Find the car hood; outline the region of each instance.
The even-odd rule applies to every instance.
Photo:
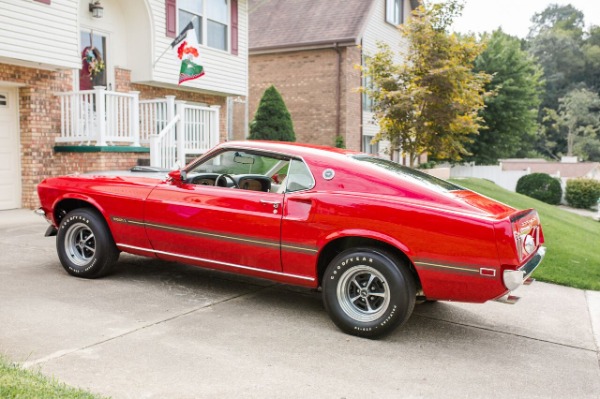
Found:
[[[170,170],[166,169],[157,168],[151,167],[137,166],[127,170],[104,171],[92,172],[87,172],[80,175],[94,177],[133,177],[153,179],[162,181],[166,179]]]

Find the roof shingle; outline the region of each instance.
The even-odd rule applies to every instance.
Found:
[[[359,37],[374,0],[250,0],[249,5],[250,22],[249,27],[249,51],[254,51],[301,47],[336,43],[341,44],[358,43]]]

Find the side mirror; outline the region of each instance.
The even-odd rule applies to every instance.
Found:
[[[186,180],[187,176],[187,174],[185,170],[176,170],[169,172],[168,175],[172,180],[178,182],[182,182]]]

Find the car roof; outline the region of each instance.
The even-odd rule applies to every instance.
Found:
[[[303,143],[298,143],[274,141],[250,140],[245,141],[232,141],[221,144],[219,147],[236,147],[282,153],[299,156],[314,155],[321,156],[334,155],[334,154],[347,156],[348,155],[361,154],[361,152],[350,150],[318,145]]]

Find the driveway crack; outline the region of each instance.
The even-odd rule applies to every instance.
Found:
[[[229,302],[242,297],[252,295],[270,288],[278,284],[270,284],[272,285],[262,286],[256,289],[236,295],[198,307],[179,313],[164,319],[160,320],[135,328],[131,330],[102,340],[71,350],[61,350],[49,355],[33,361],[25,361],[21,367],[28,368],[45,363],[50,361],[59,359],[74,353],[102,345],[104,344],[149,328],[155,326],[186,316],[199,311],[205,309]]]

